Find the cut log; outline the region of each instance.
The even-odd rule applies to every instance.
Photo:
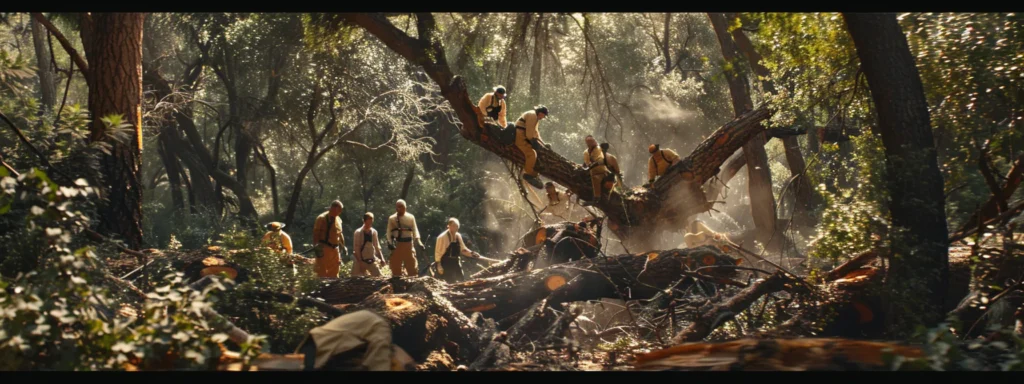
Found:
[[[924,357],[925,353],[920,347],[902,345],[894,343],[826,338],[807,339],[754,340],[748,339],[717,343],[690,343],[648,353],[636,355],[635,367],[642,370],[767,370],[771,371],[864,370],[889,370],[885,356],[890,353],[910,359]]]

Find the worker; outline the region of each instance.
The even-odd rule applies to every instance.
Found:
[[[613,189],[613,187],[623,188],[622,183],[623,176],[616,157],[608,151],[610,147],[609,143],[601,143],[600,147],[605,157],[605,162],[609,170],[609,173],[606,177],[604,185],[604,189],[609,191]]]
[[[293,253],[293,246],[290,236],[282,230],[285,226],[285,224],[280,222],[271,222],[266,225],[268,232],[266,232],[261,241],[263,245],[271,249],[272,251],[282,253],[285,255],[289,255]]]
[[[304,355],[304,370],[367,370],[372,371],[415,370],[415,364],[411,357],[398,345],[393,344],[392,335],[392,328],[388,320],[372,311],[362,310],[335,318],[323,326],[312,328],[295,352]]]
[[[506,117],[507,108],[505,100],[506,96],[506,89],[500,85],[493,89],[493,92],[485,94],[480,100],[478,104],[480,110],[484,112],[486,122],[497,125],[503,128],[508,128],[508,123]]]
[[[437,271],[447,283],[456,283],[464,280],[464,276],[462,268],[460,256],[476,258],[479,260],[480,256],[477,252],[469,250],[466,246],[461,235],[458,231],[460,227],[460,223],[457,218],[450,218],[447,223],[447,229],[437,236],[435,250],[435,261],[437,265]]]
[[[603,150],[599,147],[597,142],[592,135],[588,135],[585,139],[588,148],[584,152],[584,168],[589,170],[591,178],[594,198],[584,202],[580,205],[588,206],[596,204],[602,200],[602,187],[605,179],[609,172]]]
[[[314,265],[315,272],[321,278],[337,278],[340,272],[341,258],[343,254],[347,257],[348,251],[344,238],[342,228],[342,220],[340,216],[343,211],[342,201],[334,200],[328,211],[323,213],[316,218],[313,229],[313,242],[316,249],[316,259]]]
[[[368,212],[363,215],[363,225],[354,232],[353,242],[353,246],[355,250],[353,265],[351,276],[372,276],[376,277],[381,275],[378,265],[384,265],[384,258],[381,250],[377,231],[372,226],[374,220],[374,216],[372,212]]]
[[[525,155],[525,161],[523,179],[533,186],[538,189],[543,189],[543,185],[537,175],[538,175],[534,168],[537,160],[537,151],[542,146],[547,147],[550,151],[550,145],[546,144],[541,138],[539,132],[539,122],[548,116],[548,110],[545,106],[541,105],[529,111],[523,113],[515,124],[516,130],[515,145]]]
[[[680,161],[679,155],[674,151],[670,149],[661,149],[659,144],[653,144],[649,146],[649,152],[651,156],[649,160],[649,179],[648,184],[653,184],[656,178],[664,175],[668,168],[674,165]]]
[[[571,218],[572,209],[570,199],[572,192],[568,190],[562,191],[558,191],[554,183],[549,181],[545,185],[545,189],[547,200],[546,207],[541,211],[541,215],[560,222],[572,220]]]
[[[424,249],[414,216],[407,212],[407,206],[405,201],[400,199],[396,203],[396,213],[389,216],[387,227],[387,247],[391,250],[390,267],[393,277],[402,276],[403,267],[408,276],[418,276],[417,263],[413,246],[414,242],[419,249]]]

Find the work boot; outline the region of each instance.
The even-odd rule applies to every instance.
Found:
[[[588,201],[583,201],[579,204],[582,206],[583,206],[587,207],[596,205],[596,202],[587,200]]]
[[[524,173],[523,178],[523,179],[529,183],[532,186],[537,189],[544,189],[544,186],[540,179],[536,176],[525,174]]]

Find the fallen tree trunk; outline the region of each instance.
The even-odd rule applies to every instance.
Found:
[[[484,316],[500,320],[516,314],[547,297],[549,304],[612,298],[628,300],[649,298],[692,271],[708,277],[728,278],[735,275],[735,268],[697,268],[702,267],[735,267],[735,259],[712,247],[701,247],[689,249],[679,249],[635,255],[629,254],[581,260],[552,266],[537,270],[472,280],[456,284],[446,284],[429,277],[383,279],[367,277],[357,277],[327,282],[325,287],[311,295],[333,305],[358,302],[389,286],[395,293],[420,292],[442,297],[450,301],[456,309],[466,313],[481,312]]]

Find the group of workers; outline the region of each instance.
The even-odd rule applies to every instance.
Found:
[[[388,263],[392,276],[418,276],[416,250],[425,251],[414,215],[407,211],[407,203],[401,199],[396,202],[396,212],[388,218],[385,239],[386,246],[391,252],[389,261],[385,261],[378,233],[373,227],[375,215],[367,211],[363,216],[363,223],[353,234],[354,251],[351,256],[343,234],[341,214],[345,208],[340,200],[333,201],[329,209],[315,219],[312,235],[315,253],[314,270],[317,276],[323,278],[335,278],[339,276],[342,258],[352,258],[351,276],[381,276],[380,265]],[[459,231],[460,223],[457,218],[450,218],[447,223],[447,229],[438,235],[434,254],[435,270],[447,282],[458,282],[464,279],[460,257],[490,260],[467,247]],[[293,252],[291,236],[283,231],[284,223],[272,222],[267,225],[268,232],[262,238],[263,244],[272,250],[290,256]]]
[[[542,105],[537,106],[523,113],[514,124],[507,122],[506,117],[507,106],[506,102],[507,94],[506,89],[499,85],[480,99],[478,106],[485,122],[507,129],[515,129],[515,145],[523,154],[525,158],[523,173],[523,180],[538,189],[548,188],[539,178],[535,168],[537,160],[537,151],[542,147],[550,149],[550,144],[545,143],[541,137],[539,127],[540,121],[549,116],[548,108]],[[585,138],[587,148],[584,152],[584,168],[590,172],[594,198],[580,203],[585,206],[595,205],[603,200],[607,200],[613,187],[622,187],[622,173],[615,156],[609,153],[609,143],[599,144],[591,134]],[[652,183],[659,177],[665,174],[670,167],[680,161],[679,155],[671,149],[663,149],[657,144],[651,144],[648,149],[651,156],[648,163],[648,184]],[[549,189],[548,194],[550,199],[554,196]]]

